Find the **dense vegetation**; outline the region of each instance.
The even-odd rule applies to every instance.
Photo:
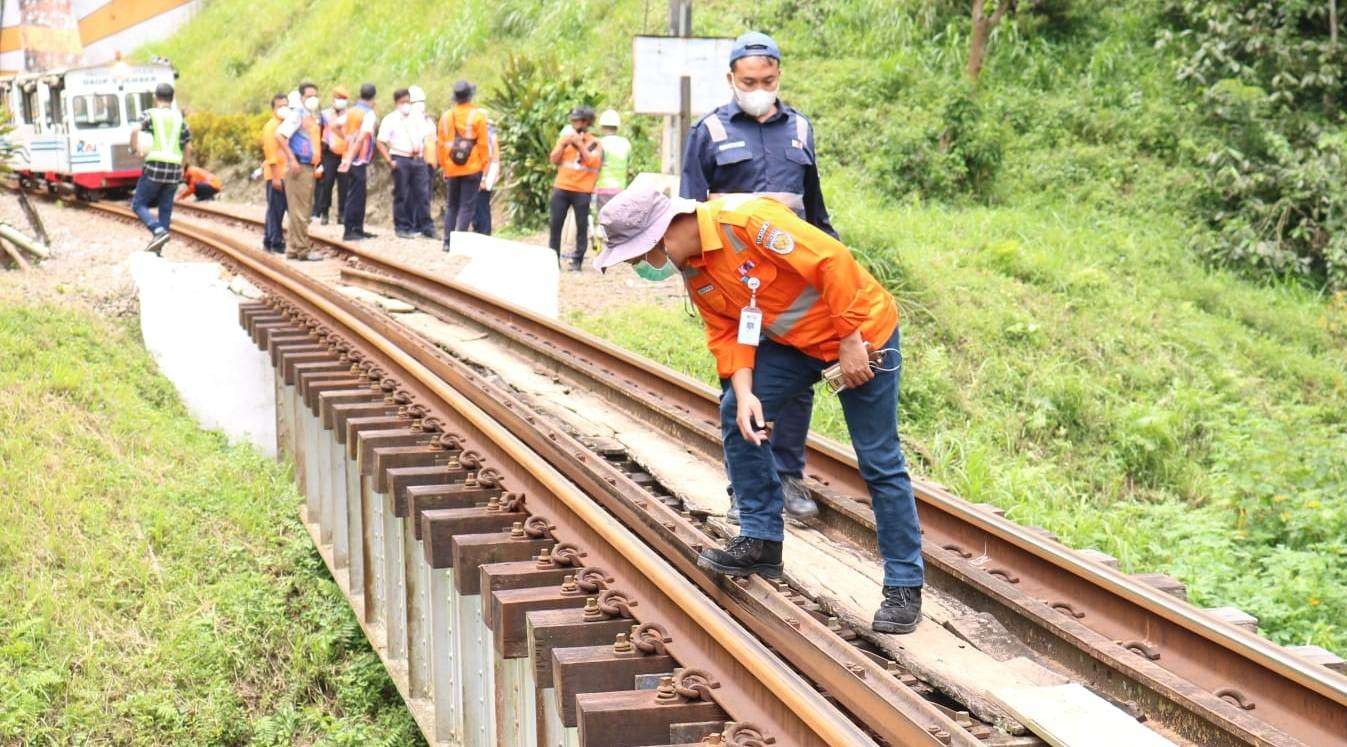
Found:
[[[785,49],[784,92],[815,120],[828,200],[843,238],[896,294],[905,312],[905,430],[930,458],[916,465],[971,500],[998,503],[1016,520],[1048,526],[1074,546],[1097,546],[1119,556],[1129,570],[1163,570],[1184,579],[1201,605],[1238,605],[1257,615],[1274,639],[1347,650],[1347,433],[1347,297],[1320,294],[1330,262],[1310,259],[1342,211],[1313,192],[1339,185],[1328,146],[1305,174],[1268,172],[1265,166],[1296,164],[1277,139],[1289,120],[1268,102],[1296,55],[1238,54],[1251,73],[1229,84],[1204,71],[1198,50],[1242,33],[1225,22],[1220,7],[1284,7],[1313,19],[1309,3],[1027,2],[993,28],[979,84],[965,80],[970,30],[967,3],[875,0],[698,0],[694,33],[720,36],[755,27],[774,33]],[[257,105],[297,75],[352,85],[369,78],[384,87],[419,81],[442,104],[451,81],[464,74],[498,91],[509,54],[580,77],[602,105],[625,109],[630,83],[629,34],[662,29],[663,6],[624,0],[366,4],[215,0],[174,41],[155,47],[182,67],[182,89],[192,104],[221,109]],[[580,319],[586,326],[679,367],[707,375],[697,327],[672,312],[651,311]],[[1249,133],[1226,96],[1265,101],[1249,110],[1262,151],[1248,149],[1253,186],[1231,188],[1211,156]],[[1278,201],[1288,218],[1280,249],[1292,259],[1246,262],[1243,246],[1266,240],[1266,221],[1255,212]],[[822,395],[816,425],[834,436],[843,433],[834,401]],[[1276,269],[1275,280],[1219,269],[1209,259]],[[1306,122],[1331,120],[1322,101]],[[247,24],[249,34],[221,33]]]
[[[57,308],[0,307],[0,560],[0,744],[312,744],[411,744],[420,734],[297,518],[298,499],[287,471],[248,447],[227,445],[219,433],[204,433],[185,411],[168,381],[159,376],[134,330]]]

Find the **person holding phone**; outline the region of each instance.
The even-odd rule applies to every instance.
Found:
[[[838,394],[860,470],[871,497],[884,573],[884,600],[873,621],[875,631],[889,633],[911,633],[919,622],[924,574],[919,527],[910,477],[899,442],[897,416],[901,360],[898,306],[893,298],[838,240],[796,215],[788,206],[769,197],[735,195],[705,202],[669,197],[647,186],[633,186],[610,200],[598,217],[606,246],[594,263],[599,270],[627,262],[642,279],[657,281],[680,274],[702,319],[723,389],[720,410],[725,464],[740,508],[740,533],[723,548],[706,547],[697,560],[700,567],[730,576],[782,576],[783,490],[768,440],[767,424],[777,417],[783,406],[818,382],[824,370],[840,363],[842,388]]]

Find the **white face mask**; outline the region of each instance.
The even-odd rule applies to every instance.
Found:
[[[338,98],[333,100],[333,108],[338,111],[344,110],[348,105],[348,100],[343,98]]]
[[[423,116],[425,112],[425,102],[416,102],[411,105],[411,110],[414,115],[419,116]]]
[[[304,103],[305,108],[311,112],[315,112],[319,109],[320,101],[318,97],[314,96],[305,98]]]
[[[751,116],[758,117],[765,115],[771,110],[777,99],[777,90],[756,89],[749,91],[745,91],[733,85],[735,99],[742,110]]]
[[[401,115],[406,116],[410,114],[411,108],[411,103],[402,103],[397,105],[397,110]]]

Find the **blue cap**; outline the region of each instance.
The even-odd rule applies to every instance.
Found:
[[[759,32],[748,32],[735,39],[729,59],[729,65],[733,65],[736,60],[751,56],[764,56],[773,58],[780,62],[781,57],[779,49],[775,41],[767,35]]]

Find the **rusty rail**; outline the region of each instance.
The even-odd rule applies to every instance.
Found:
[[[924,553],[933,581],[980,609],[991,610],[1032,647],[1063,663],[1093,686],[1122,702],[1131,702],[1178,733],[1199,742],[1332,744],[1347,734],[1347,679],[1249,632],[1224,623],[1185,602],[955,496],[936,482],[914,480],[924,531]],[[469,320],[501,336],[513,346],[595,385],[617,382],[602,393],[617,406],[643,418],[662,417],[667,427],[710,455],[719,455],[715,391],[706,385],[620,349],[600,339],[468,288],[344,243],[319,240],[357,262],[342,273],[345,281],[402,298],[432,313]],[[851,450],[830,440],[811,435],[809,461],[815,495],[822,508],[822,529],[833,537],[871,548],[874,524]],[[223,210],[192,205],[192,209],[237,221],[254,222]]]
[[[875,737],[894,744],[974,744],[978,741],[951,718],[900,683],[895,676],[857,650],[809,643],[811,638],[834,642],[825,625],[783,601],[779,591],[760,579],[721,585],[693,566],[696,549],[709,540],[689,519],[648,496],[627,476],[585,453],[581,444],[537,419],[509,394],[382,317],[371,313],[275,258],[259,255],[208,229],[179,221],[173,230],[204,245],[273,293],[270,308],[250,307],[246,322],[262,344],[270,345],[282,379],[326,427],[339,427],[338,400],[369,404],[370,385],[387,396],[370,432],[356,428],[346,434],[352,457],[370,484],[361,488],[362,501],[379,494],[389,495],[385,531],[402,523],[407,547],[421,545],[431,573],[439,562],[451,567],[463,536],[443,527],[527,517],[536,535],[575,543],[604,571],[591,573],[618,583],[592,600],[636,621],[656,622],[664,630],[658,647],[683,668],[682,681],[675,675],[663,703],[707,702],[724,710],[738,738],[766,732],[787,744],[863,744]],[[424,663],[417,664],[418,629],[412,603],[377,612],[388,605],[368,602],[377,592],[354,578],[343,587],[396,678],[406,672],[399,684],[430,739],[437,735],[435,707],[416,706],[428,696]],[[485,482],[502,492],[495,506],[473,506],[474,516],[448,516],[416,491],[422,478],[443,481],[470,462],[474,490]],[[335,576],[355,562],[355,543],[338,553],[334,513],[319,474],[306,485],[308,523]],[[556,594],[589,604],[570,578]],[[416,561],[409,552],[402,568],[410,594]],[[679,686],[690,669],[700,673],[697,686]],[[847,709],[842,711],[819,692],[818,684]],[[610,604],[618,585],[626,604]],[[613,711],[637,714],[638,702]],[[125,217],[122,208],[98,208]]]

